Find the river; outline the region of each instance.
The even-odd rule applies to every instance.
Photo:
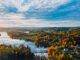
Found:
[[[26,48],[27,46],[32,50],[30,51],[34,53],[34,55],[43,56],[47,57],[48,56],[47,52],[47,48],[42,47],[38,47],[35,45],[36,44],[30,41],[21,40],[17,39],[13,39],[8,36],[7,32],[0,32],[1,36],[0,37],[0,44],[9,45],[11,45],[13,47],[19,47],[20,45],[24,45]]]

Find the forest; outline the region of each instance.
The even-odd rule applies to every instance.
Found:
[[[36,44],[38,48],[39,47],[42,47],[47,48],[48,57],[47,58],[43,56],[42,58],[41,56],[42,60],[79,60],[80,58],[80,28],[67,28],[69,29],[61,28],[59,30],[59,28],[55,30],[51,28],[52,29],[45,29],[44,31],[44,29],[37,31],[30,31],[27,33],[23,31],[11,31],[7,32],[10,37],[10,38],[14,39],[18,39],[28,41],[30,41]],[[20,55],[23,56],[27,56],[22,58],[24,58],[23,60],[25,59],[26,60],[26,59],[31,60],[33,59],[29,59],[32,58],[34,59],[32,60],[38,60],[36,59],[40,60],[39,59],[38,55],[37,58],[30,50],[30,48],[26,48],[23,46],[18,47],[20,48],[13,48],[10,46],[8,46],[0,45],[0,51],[1,49],[0,53],[1,55],[3,54],[7,55],[5,54],[8,54],[6,58],[12,56],[11,58],[14,56],[12,55],[19,57]],[[11,56],[8,56],[9,55]]]

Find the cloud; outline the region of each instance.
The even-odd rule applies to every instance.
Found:
[[[26,17],[29,16],[29,18],[34,17],[34,18],[38,18],[41,19],[39,18],[46,19],[51,19],[55,20],[59,19],[64,20],[64,19],[71,20],[75,19],[76,20],[80,20],[80,16],[79,18],[80,14],[79,15],[80,10],[80,1],[79,0],[73,1],[75,0],[67,0],[67,2],[65,2],[62,4],[60,4],[60,2],[54,5],[55,4],[48,5],[46,2],[46,5],[42,3],[41,4],[41,5],[38,9],[37,6],[39,5],[35,6],[37,5],[34,6],[33,4],[33,7],[29,9],[29,11],[25,13]],[[51,3],[51,2],[50,1],[50,3]],[[42,5],[43,5],[43,6],[42,7]],[[47,8],[47,6],[48,6],[48,7]]]
[[[80,19],[79,15],[80,17],[79,11],[80,13],[80,7],[79,9],[80,3],[79,5],[79,0],[74,1],[72,0],[50,0],[52,1],[48,0],[29,0],[25,2],[24,2],[21,0],[0,0],[0,27],[73,27],[80,26]]]
[[[0,0],[0,15],[2,15],[3,13],[3,15],[11,13],[17,13],[15,14],[21,13],[21,14],[25,16],[23,17],[30,18],[34,18],[43,19],[47,19],[51,20],[49,19],[55,20],[59,19],[64,20],[65,19],[70,20],[75,19],[76,20],[80,20],[80,16],[79,18],[80,14],[79,15],[80,10],[80,1],[78,0],[73,1],[75,0],[50,0],[52,1],[48,0]]]
[[[18,20],[20,21],[16,20],[5,20],[7,21],[3,20],[2,19],[2,23],[0,19],[0,27],[80,27],[80,21],[70,21],[72,20],[68,21],[48,21],[42,20],[32,19],[30,20],[25,20],[27,21],[23,20]]]
[[[42,9],[47,10],[49,9],[47,8],[51,9],[49,8],[55,8],[59,6],[67,3],[69,1],[67,0],[50,0],[52,1],[46,0],[33,0],[29,2],[29,6],[37,10],[44,10]]]
[[[19,11],[23,12],[24,11],[28,11],[30,9],[41,10],[45,9],[43,10],[47,10],[51,8],[52,9],[54,9],[59,6],[67,3],[69,1],[67,0],[50,0],[52,1],[46,0],[30,0],[27,2],[26,3],[21,0],[0,0],[0,4],[4,5],[5,6],[11,6],[16,7]],[[24,0],[24,1],[25,1],[26,0]]]
[[[5,16],[3,17],[5,18],[0,18],[0,27],[79,27],[80,25],[80,21],[78,20],[64,20],[66,21],[61,20],[55,21],[57,20],[52,20],[38,19],[26,19],[24,16],[23,18],[21,14],[9,14]]]

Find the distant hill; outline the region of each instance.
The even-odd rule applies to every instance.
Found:
[[[6,28],[2,28],[1,26],[0,31],[48,31],[46,30],[55,31],[66,31],[70,29],[80,29],[80,27],[18,27]]]

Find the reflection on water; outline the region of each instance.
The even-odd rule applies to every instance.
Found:
[[[19,47],[19,46],[24,44],[25,43],[24,39],[23,41],[18,39],[11,39],[7,34],[7,32],[0,32],[1,36],[0,37],[0,44],[9,45]]]
[[[35,57],[35,60],[39,59],[38,60],[40,59],[41,60],[40,56],[41,57],[47,57],[48,56],[47,53],[47,48],[39,47],[36,46],[35,43],[28,41],[21,40],[17,39],[11,39],[7,34],[7,32],[0,32],[1,36],[0,37],[0,44],[7,45],[7,46],[11,45],[13,47],[18,47],[22,45],[26,46],[24,47],[29,47],[30,48],[32,53],[31,52],[28,57],[28,54],[27,57],[25,53],[20,53],[20,52],[16,54],[17,53],[7,54],[0,54],[0,60],[34,60],[34,56],[35,54],[36,59]],[[34,53],[34,54],[33,54],[33,53]]]

